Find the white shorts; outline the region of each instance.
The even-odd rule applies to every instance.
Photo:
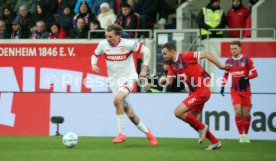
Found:
[[[109,80],[109,82],[108,83],[111,90],[114,96],[119,92],[117,91],[122,91],[126,96],[125,100],[123,102],[123,107],[129,106],[130,105],[129,103],[128,96],[130,92],[131,94],[131,90],[132,91],[134,86],[135,80]]]

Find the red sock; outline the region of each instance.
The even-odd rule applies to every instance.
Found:
[[[193,127],[198,130],[202,130],[204,128],[204,124],[203,124],[198,120],[197,120],[196,116],[195,118],[193,114],[192,116],[192,114],[188,112],[185,120],[184,121],[188,123]]]
[[[245,117],[244,120],[243,125],[245,134],[248,134],[249,128],[250,126],[251,116],[247,116],[249,117]]]
[[[243,132],[243,127],[242,116],[235,116],[235,119],[236,125],[238,129],[240,136]]]
[[[206,136],[211,142],[212,143],[217,143],[219,141],[209,130],[206,135]]]

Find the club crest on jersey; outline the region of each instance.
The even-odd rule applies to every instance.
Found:
[[[121,53],[124,53],[125,52],[125,48],[123,47],[121,47],[120,50]]]
[[[241,67],[245,67],[245,63],[243,62],[240,63]]]

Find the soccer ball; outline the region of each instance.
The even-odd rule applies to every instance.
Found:
[[[71,132],[69,132],[65,135],[64,135],[62,140],[64,145],[69,148],[72,148],[76,146],[78,142],[78,137],[75,133]]]

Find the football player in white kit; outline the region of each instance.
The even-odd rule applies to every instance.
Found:
[[[121,143],[125,141],[126,137],[124,133],[125,126],[124,113],[126,113],[129,118],[137,127],[141,131],[146,134],[149,141],[153,146],[157,146],[158,143],[156,139],[152,134],[149,128],[147,128],[144,124],[134,112],[133,108],[132,108],[127,99],[127,97],[132,90],[135,82],[138,80],[138,75],[136,71],[134,62],[132,52],[143,53],[143,66],[139,77],[146,77],[147,73],[147,69],[150,59],[150,51],[147,47],[136,41],[124,39],[120,37],[122,30],[121,26],[116,24],[112,24],[105,30],[106,39],[100,42],[95,50],[95,54],[93,54],[91,58],[92,70],[96,73],[100,73],[99,67],[97,66],[98,56],[103,55],[105,56],[108,74],[109,86],[114,96],[114,105],[116,109],[116,115],[119,133],[112,141],[114,143]]]

